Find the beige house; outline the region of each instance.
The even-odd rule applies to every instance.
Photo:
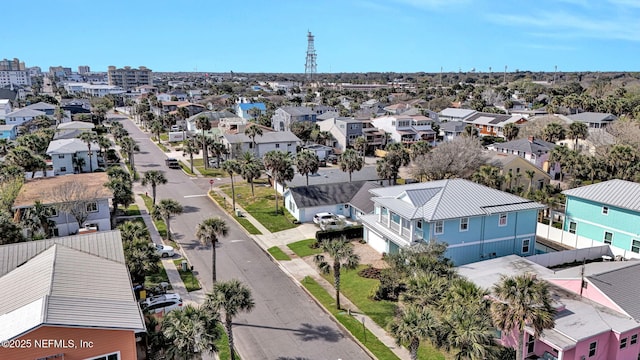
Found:
[[[494,166],[500,169],[500,174],[506,177],[511,172],[511,184],[507,181],[502,185],[501,190],[505,191],[511,186],[511,188],[522,187],[525,191],[531,185],[533,191],[541,188],[545,185],[550,183],[551,177],[545,171],[523,158],[513,154],[509,154],[492,151],[487,151],[487,164]],[[533,171],[533,178],[530,178],[526,171]]]

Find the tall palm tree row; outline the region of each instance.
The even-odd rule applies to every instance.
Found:
[[[171,231],[170,224],[171,216],[181,214],[184,210],[182,205],[173,199],[161,199],[158,204],[153,206],[152,217],[155,219],[164,221],[166,225],[166,233],[167,240],[171,240]]]
[[[263,166],[262,161],[249,152],[245,152],[242,157],[238,160],[240,167],[240,174],[242,178],[250,184],[252,193],[252,197],[255,197],[254,185],[254,181],[260,178],[262,174]]]
[[[320,271],[325,274],[333,273],[336,302],[336,308],[341,310],[340,297],[341,273],[342,269],[354,269],[359,265],[360,257],[354,251],[353,245],[343,236],[341,237],[322,240],[319,244],[319,248],[324,252],[314,256],[314,261]],[[328,257],[323,254],[327,253]]]
[[[290,154],[277,150],[273,150],[266,153],[263,160],[264,166],[266,169],[270,171],[274,181],[275,201],[275,209],[277,215],[278,213],[278,192],[277,187],[280,183],[284,187],[287,181],[291,181],[294,176],[293,163]]]
[[[144,175],[141,182],[142,186],[150,185],[152,189],[152,197],[154,206],[156,202],[156,194],[157,186],[166,184],[168,180],[167,179],[163,171],[157,170],[148,170]]]
[[[296,154],[295,165],[297,169],[300,174],[306,177],[306,185],[309,186],[309,175],[318,172],[320,162],[318,157],[315,152],[307,149],[303,149]]]
[[[348,149],[343,152],[340,158],[338,164],[340,168],[343,172],[347,172],[349,175],[349,182],[353,181],[352,180],[352,173],[355,171],[359,171],[363,168],[364,164],[363,158],[359,156],[357,152],[353,149]]]
[[[232,159],[230,160],[226,160],[222,165],[222,169],[229,174],[231,180],[232,198],[233,211],[237,210],[236,209],[235,191],[234,178],[234,174],[238,174],[241,173],[241,169],[240,164],[237,160]]]
[[[196,236],[203,245],[211,244],[212,248],[212,279],[214,285],[217,281],[216,260],[216,244],[220,237],[226,237],[228,233],[228,227],[225,221],[220,218],[208,218],[198,225],[196,233]]]

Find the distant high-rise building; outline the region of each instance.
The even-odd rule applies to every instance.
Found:
[[[78,66],[78,73],[81,75],[83,75],[90,72],[90,67],[88,66]]]
[[[317,57],[314,46],[314,37],[310,31],[308,31],[308,46],[306,54],[305,72],[307,79],[311,79],[316,72],[317,68],[316,59]]]
[[[53,77],[61,78],[65,78],[71,75],[72,71],[70,67],[56,66],[51,66],[53,67],[49,67],[49,75]]]
[[[18,58],[14,58],[13,60],[4,59],[0,61],[0,70],[7,71],[22,71],[26,70],[24,62],[20,62]]]
[[[151,77],[152,70],[142,66],[136,69],[126,66],[123,68],[119,69],[114,66],[108,66],[108,85],[119,86],[126,90],[130,90],[143,85],[152,85],[152,75]]]

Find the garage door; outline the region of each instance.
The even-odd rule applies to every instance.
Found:
[[[380,253],[387,252],[387,241],[376,233],[366,228],[364,230],[368,245],[370,246]]]

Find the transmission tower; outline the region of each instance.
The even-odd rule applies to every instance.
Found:
[[[306,55],[305,72],[307,79],[311,79],[317,70],[316,57],[317,57],[314,46],[314,37],[309,30],[307,35],[308,41],[308,45]]]

